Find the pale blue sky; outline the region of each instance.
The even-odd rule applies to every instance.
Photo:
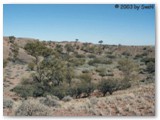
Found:
[[[76,4],[78,5],[72,4],[68,5],[60,4],[62,5],[54,4],[4,4],[3,9],[4,10],[3,25],[4,31],[3,35],[6,36],[14,35],[16,37],[25,37],[34,38],[42,40],[64,41],[68,40],[69,41],[73,41],[77,38],[83,42],[89,42],[98,43],[99,40],[103,40],[104,44],[111,44],[134,45],[155,45],[155,9],[135,10],[136,9],[124,10],[115,8],[113,3],[109,5],[105,4],[94,4],[90,5]]]

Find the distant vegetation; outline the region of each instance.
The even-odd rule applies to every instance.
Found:
[[[32,61],[27,64],[28,68],[27,70],[31,72],[30,77],[22,80],[21,84],[18,85],[11,90],[15,92],[20,96],[26,99],[29,97],[45,97],[49,95],[57,96],[60,99],[72,99],[69,97],[78,98],[87,97],[97,90],[102,93],[102,97],[108,94],[112,95],[112,93],[118,90],[126,89],[132,86],[132,82],[134,82],[134,76],[138,75],[140,71],[140,64],[136,61],[137,59],[146,66],[141,69],[152,75],[155,71],[155,58],[147,57],[147,54],[137,54],[133,56],[128,52],[119,53],[114,51],[123,47],[121,46],[112,46],[113,48],[107,45],[102,45],[103,41],[102,40],[98,41],[99,45],[95,45],[87,43],[80,44],[78,43],[79,39],[75,39],[75,42],[72,44],[68,43],[64,44],[52,42],[52,41],[48,42],[32,41],[25,44],[24,49],[27,53],[33,57]],[[5,68],[10,60],[16,61],[18,59],[19,51],[19,46],[15,42],[15,37],[10,35],[9,40],[11,44],[11,50],[12,52],[9,60],[5,60],[3,63]],[[121,75],[119,79],[115,77],[115,70],[119,71]],[[95,75],[100,78],[94,78]],[[95,82],[96,79],[100,80],[97,82]],[[142,50],[147,50],[146,48]]]

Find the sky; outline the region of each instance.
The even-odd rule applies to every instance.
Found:
[[[98,41],[102,40],[103,44],[107,44],[138,45],[155,45],[155,8],[151,9],[140,9],[138,10],[133,8],[131,9],[121,9],[121,5],[119,5],[119,8],[115,8],[115,4],[54,4],[3,4],[3,36],[9,36],[14,35],[12,36],[18,37],[33,38],[42,40],[65,41],[75,41],[75,39],[79,39],[79,41],[83,42],[87,42],[98,43]],[[138,7],[142,5],[137,4]]]

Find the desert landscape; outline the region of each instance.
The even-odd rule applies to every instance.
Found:
[[[97,40],[97,44],[82,42],[78,39],[71,41],[61,41],[63,42],[48,41],[30,38],[19,38],[15,36],[4,36],[3,39],[3,103],[3,112],[4,116],[155,116],[155,46],[130,46],[120,44],[116,45],[103,44],[103,40]]]

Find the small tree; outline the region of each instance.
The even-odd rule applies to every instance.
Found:
[[[16,38],[13,36],[9,36],[9,39],[10,43],[14,43],[14,42]]]
[[[99,51],[99,55],[101,52],[101,45],[103,42],[101,39],[98,43],[100,44]]]
[[[101,40],[97,43],[100,43],[100,45],[104,42]]]
[[[36,65],[38,64],[39,60],[39,56],[44,55],[48,53],[48,51],[46,52],[45,53],[46,47],[43,45],[44,44],[38,41],[35,42],[30,42],[26,44],[24,48],[28,53],[29,54],[35,57],[35,61],[34,61]]]
[[[51,57],[46,59],[45,58],[42,62],[41,61],[37,67],[38,68],[35,75],[33,76],[36,81],[44,84],[48,86],[48,87],[52,85],[53,86],[59,86],[61,82],[63,82],[65,78],[65,68],[63,62],[61,60]],[[51,85],[48,84],[51,83]]]
[[[77,43],[79,39],[75,39],[75,48],[77,45]]]

